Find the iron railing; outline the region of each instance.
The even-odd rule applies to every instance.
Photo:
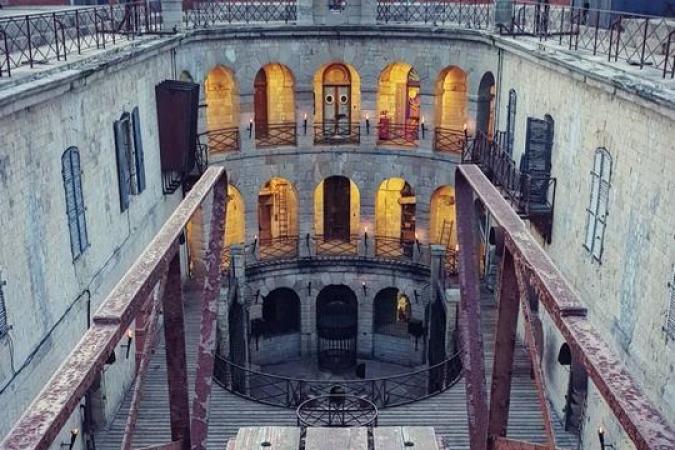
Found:
[[[225,389],[240,396],[265,404],[290,408],[296,408],[303,402],[314,397],[333,394],[338,386],[345,395],[363,398],[373,403],[379,408],[398,406],[421,400],[443,392],[455,385],[461,379],[462,371],[461,352],[457,352],[449,358],[432,366],[403,374],[371,379],[343,380],[315,380],[294,378],[265,373],[238,365],[218,355],[215,359],[214,376],[215,382]]]
[[[391,259],[395,259],[412,260],[414,255],[414,250],[416,246],[419,248],[420,243],[413,240],[404,240],[400,238],[381,236],[375,236],[375,256],[380,258]]]
[[[364,398],[342,394],[340,387],[336,387],[335,392],[328,395],[324,395],[308,399],[299,405],[296,412],[297,420],[297,426],[302,427],[372,427],[377,426],[378,411],[376,405]]]
[[[458,275],[459,271],[459,265],[458,254],[457,249],[447,248],[445,252],[444,263],[444,270],[446,276],[454,276]]]
[[[328,239],[323,235],[314,235],[315,245],[315,249],[316,255],[323,256],[353,256],[358,254],[358,243],[360,239],[360,235],[352,235],[345,239]]]
[[[265,127],[257,129],[255,134],[256,146],[260,148],[288,145],[293,146],[297,145],[297,127],[295,122],[291,123],[275,124],[270,124]]]
[[[107,45],[114,44],[122,38],[130,40],[137,36],[160,31],[162,26],[161,13],[157,6],[141,1],[137,2],[96,7],[80,8],[46,13],[7,17],[0,19],[0,77],[11,76],[12,70],[24,66],[32,67],[48,63],[52,60],[67,61],[69,54],[79,54],[88,49],[104,49]]]
[[[415,146],[420,135],[420,128],[418,125],[404,124],[400,124],[385,122],[380,122],[377,127],[378,139],[378,144],[384,144],[382,143],[405,146]]]
[[[434,145],[434,150],[441,152],[445,152],[456,153],[461,155],[463,152],[466,144],[467,136],[465,131],[439,127],[435,128]]]
[[[208,0],[193,2],[192,7],[184,12],[184,19],[186,26],[195,28],[204,27],[220,23],[261,23],[280,22],[287,23],[297,21],[297,0]]]
[[[420,23],[436,25],[443,25],[450,24],[465,28],[476,29],[489,29],[493,23],[492,12],[492,0],[461,1],[451,0],[377,0],[377,21],[381,23]]]
[[[262,239],[254,242],[254,252],[256,244],[259,246],[257,259],[261,260],[296,259],[298,255],[298,238],[296,237],[285,236],[269,239]]]
[[[513,7],[511,23],[501,29],[502,34],[514,36],[536,36],[542,41],[552,41],[571,50],[584,50],[595,56],[605,56],[609,62],[616,62],[621,59],[638,68],[653,67],[661,70],[663,77],[675,78],[675,19],[622,12],[585,8],[581,6],[567,7],[544,5],[531,1],[521,1]]]
[[[358,145],[360,142],[360,123],[323,123],[323,124],[314,124],[314,144],[319,145],[332,145],[353,144]]]
[[[240,133],[238,128],[232,127],[233,128],[228,128],[212,130],[199,134],[199,140],[200,144],[206,145],[208,150],[208,154],[213,154],[237,151],[240,151]]]

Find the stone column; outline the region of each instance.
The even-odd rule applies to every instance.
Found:
[[[361,0],[361,24],[366,25],[373,25],[376,23],[377,7],[377,0]]]
[[[183,27],[183,9],[182,0],[161,0],[163,28],[164,31],[177,31]]]
[[[443,262],[445,255],[446,246],[433,244],[434,245],[430,245],[430,251],[431,255],[430,268],[431,280],[430,278],[432,293],[435,288],[436,283],[440,281],[442,286],[442,283],[444,275],[443,270]]]
[[[296,103],[295,107],[296,111],[297,135],[298,137],[297,142],[299,148],[311,148],[313,144],[314,133],[313,128],[313,114],[312,114],[314,107],[313,86],[309,85],[310,86],[296,86]],[[306,130],[305,127],[305,121],[306,123]]]
[[[297,24],[302,25],[310,25],[314,24],[314,0],[297,0]]]
[[[494,23],[495,21],[495,27],[498,29],[500,25],[506,26],[510,26],[512,17],[513,0],[495,0],[494,10],[495,12]]]

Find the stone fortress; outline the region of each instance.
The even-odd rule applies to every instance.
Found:
[[[138,3],[13,15],[10,7],[0,17],[0,165],[2,234],[0,260],[0,448],[240,448],[241,427],[279,427],[311,450],[314,424],[296,418],[305,402],[341,394],[377,409],[377,423],[344,422],[372,448],[392,448],[380,432],[418,433],[431,426],[432,442],[415,448],[572,448],[675,449],[675,208],[671,193],[675,185],[675,21],[539,2],[485,1],[430,2],[294,0],[226,1]]]

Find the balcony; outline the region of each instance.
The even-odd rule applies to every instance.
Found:
[[[447,128],[437,127],[434,133],[434,150],[440,152],[454,153],[461,155],[466,145],[467,137],[466,132],[462,130],[456,130]]]
[[[360,237],[357,235],[352,235],[345,239],[328,238],[323,235],[314,236],[316,256],[354,256],[358,254],[358,244]]]
[[[556,179],[548,175],[537,175],[520,172],[511,156],[504,149],[503,144],[506,138],[506,134],[499,131],[494,139],[479,132],[474,138],[468,141],[462,159],[463,163],[477,164],[485,174],[511,204],[521,218],[529,220],[536,229],[540,232],[547,242],[551,242],[552,225],[555,199]]]
[[[297,146],[297,124],[293,121],[292,123],[272,124],[264,126],[256,126],[255,135],[256,147],[261,148],[280,146]]]
[[[417,146],[417,142],[420,136],[420,127],[415,124],[405,124],[391,123],[387,121],[380,121],[377,127],[377,145],[388,144],[409,147]]]
[[[324,123],[322,124],[314,124],[314,145],[344,145],[351,144],[356,145],[360,144],[360,138],[361,132],[359,123]]]
[[[258,245],[258,259],[263,261],[295,259],[298,255],[298,237],[286,236],[269,239],[261,239],[258,241],[254,241],[253,247],[254,251]]]
[[[235,127],[230,128],[226,128],[207,131],[198,135],[198,141],[200,146],[206,146],[207,154],[216,154],[239,151],[240,149],[240,136],[239,129]]]

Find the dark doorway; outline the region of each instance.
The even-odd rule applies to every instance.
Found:
[[[487,72],[481,79],[478,92],[478,100],[477,117],[476,130],[491,139],[494,131],[494,112],[495,90],[495,79],[491,72]]]
[[[434,366],[446,360],[446,313],[441,298],[437,295],[435,300],[429,307],[428,321],[429,325],[429,337],[428,358],[430,366]],[[446,375],[445,365],[430,369],[429,388],[429,392],[432,393],[443,389],[445,383]]]
[[[265,137],[268,132],[268,113],[267,90],[267,77],[264,69],[260,69],[257,74],[254,83],[254,113],[255,131],[256,137]]]
[[[278,288],[269,293],[263,300],[263,309],[262,314],[265,325],[265,330],[267,335],[279,335],[292,333],[296,333],[300,331],[300,301],[298,296],[292,289],[286,288]]]
[[[341,240],[348,241],[350,238],[350,210],[351,200],[350,196],[351,190],[350,181],[347,177],[334,176],[327,178],[324,182],[323,191],[324,209],[324,230],[325,240]]]
[[[245,313],[237,298],[235,298],[230,306],[228,319],[229,335],[229,352],[228,359],[235,365],[241,367],[245,367],[247,350],[245,335]],[[232,389],[236,392],[245,388],[245,375],[244,370],[234,366],[231,366]]]
[[[330,285],[323,289],[317,297],[317,309],[318,355],[320,368],[336,372],[341,372],[356,366],[357,347],[358,302],[355,294],[349,287],[342,285]]]

